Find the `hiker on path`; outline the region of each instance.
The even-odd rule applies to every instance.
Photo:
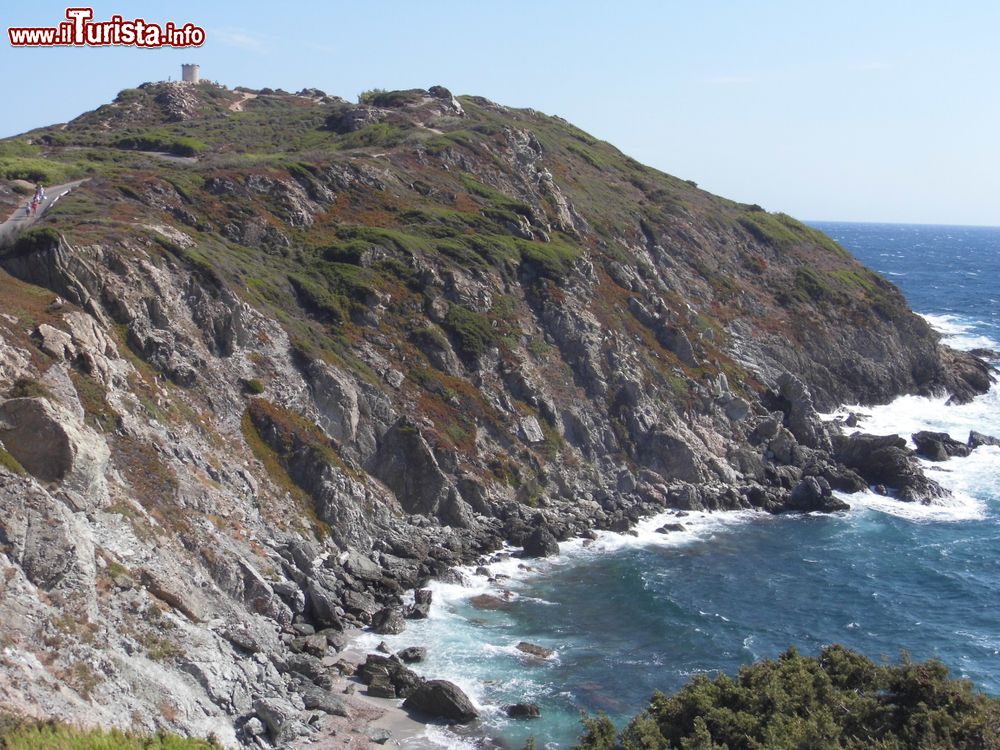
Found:
[[[43,185],[41,183],[37,183],[35,193],[35,200],[39,202],[44,201],[45,197],[45,193]]]
[[[39,203],[39,198],[38,200],[37,196],[31,201],[31,214],[36,216]]]

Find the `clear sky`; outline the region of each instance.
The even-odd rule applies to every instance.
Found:
[[[189,50],[110,48],[12,49],[6,38],[7,26],[54,25],[65,18],[65,2],[4,2],[0,67],[5,83],[0,118],[0,137],[65,120],[112,100],[117,91],[145,81],[179,77],[181,62],[199,62],[203,76],[227,85],[299,89],[312,86],[352,100],[364,89],[446,86],[456,93],[479,94],[507,105],[532,108],[563,117],[641,161],[725,196],[808,219],[1000,225],[1000,3],[995,0],[940,1],[840,0],[823,5],[805,0],[651,0],[647,2],[568,0],[382,0],[269,2],[99,1],[93,5],[96,21],[118,14],[154,22],[196,23],[207,30],[203,47]]]

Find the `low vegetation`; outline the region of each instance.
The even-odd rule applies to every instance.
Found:
[[[25,720],[7,716],[0,716],[0,750],[101,750],[214,750],[221,747],[216,741],[185,738],[165,733],[146,736],[114,730],[82,729],[53,721],[39,722]]]
[[[734,678],[723,674],[713,679],[700,674],[672,697],[656,692],[645,709],[619,733],[607,717],[587,718],[578,750],[762,750],[792,748],[816,750],[931,750],[987,750],[1000,748],[1000,699],[976,693],[968,681],[951,679],[945,666],[934,660],[916,664],[905,657],[899,665],[878,664],[839,645],[825,648],[818,658],[804,657],[793,648],[774,660],[763,660],[740,670]]]

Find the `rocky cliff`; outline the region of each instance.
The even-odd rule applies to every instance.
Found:
[[[357,105],[311,90],[295,93],[149,83],[74,121],[3,142],[10,175],[35,179],[88,178],[0,252],[0,707],[18,712],[151,730],[163,728],[261,747],[309,733],[309,710],[318,712],[345,629],[399,621],[404,592],[506,543],[549,551],[552,541],[602,528],[625,530],[640,516],[667,508],[810,510],[842,508],[830,488],[851,491],[877,481],[918,502],[941,492],[897,445],[894,471],[871,479],[865,450],[818,419],[816,409],[889,400],[897,394],[947,392],[961,402],[989,388],[992,375],[980,360],[944,348],[894,287],[823,235],[786,216],[717,197],[637,162],[557,118],[443,90],[367,93]]]

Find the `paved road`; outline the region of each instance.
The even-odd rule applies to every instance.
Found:
[[[21,205],[0,226],[0,246],[13,242],[17,235],[34,224],[43,217],[48,210],[61,198],[87,180],[80,180],[46,188],[46,197],[39,206],[36,214],[31,216],[26,215],[24,204],[30,201],[30,196],[24,196]]]

